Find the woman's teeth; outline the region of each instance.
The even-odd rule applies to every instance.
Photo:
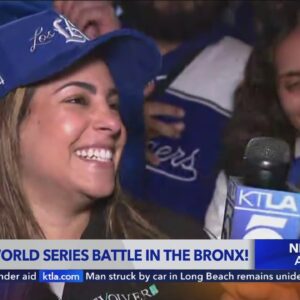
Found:
[[[111,150],[100,148],[96,149],[94,148],[90,148],[88,149],[80,150],[76,150],[76,155],[83,158],[90,160],[105,161],[111,161],[113,157],[113,154]]]

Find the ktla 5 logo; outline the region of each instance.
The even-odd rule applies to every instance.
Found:
[[[263,215],[259,214],[256,214],[252,215],[245,229],[246,233],[243,237],[243,239],[283,239],[283,236],[277,230],[284,229],[286,225],[288,220],[287,218],[271,216]]]
[[[239,206],[243,208],[244,211],[255,212],[251,216],[249,221],[245,229],[245,234],[242,238],[249,239],[255,239],[259,238],[264,239],[283,239],[282,233],[287,224],[289,218],[299,217],[298,211],[297,202],[294,196],[290,194],[282,195],[275,192],[263,192],[255,190],[251,191],[247,191],[241,190],[239,197]]]

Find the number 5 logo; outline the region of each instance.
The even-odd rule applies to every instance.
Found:
[[[275,230],[278,229],[283,229],[285,226],[287,222],[287,218],[276,217],[272,216],[260,215],[254,214],[251,218],[246,227],[246,233],[243,238],[244,239],[283,239],[283,237]]]

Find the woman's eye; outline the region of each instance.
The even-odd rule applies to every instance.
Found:
[[[109,105],[111,109],[119,111],[119,100],[111,100],[109,103]]]
[[[289,82],[285,83],[285,89],[290,92],[293,92],[297,90],[300,90],[300,81],[296,81],[294,82]]]
[[[86,105],[88,103],[86,98],[80,96],[76,97],[78,96],[74,97],[72,97],[65,100],[64,102],[74,104]]]

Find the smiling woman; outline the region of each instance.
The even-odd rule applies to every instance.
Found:
[[[5,52],[2,61],[0,70],[3,83],[0,87],[0,115],[1,157],[3,161],[0,165],[1,215],[0,238],[33,238],[68,239],[81,237],[90,220],[91,213],[99,208],[98,199],[103,199],[106,217],[110,220],[104,223],[112,237],[118,232],[119,237],[131,236],[120,219],[134,220],[132,228],[136,227],[136,231],[150,236],[155,232],[145,220],[135,212],[118,192],[116,183],[117,171],[126,138],[126,131],[120,115],[119,106],[119,93],[125,95],[135,90],[142,92],[144,86],[155,74],[159,66],[159,55],[152,42],[137,32],[130,30],[120,30],[91,41],[66,19],[52,11],[46,11],[14,22],[0,28],[1,39],[18,51],[9,51],[2,45],[1,52]],[[24,65],[17,64],[16,55],[24,60]],[[148,53],[147,57],[139,55],[141,48]],[[127,68],[126,77],[122,68]],[[120,210],[124,216],[120,217]]]
[[[300,6],[298,1],[266,1],[265,16],[270,15],[272,20],[265,23],[262,29],[264,33],[258,41],[250,56],[245,69],[245,78],[235,93],[235,103],[233,115],[224,136],[225,145],[222,160],[223,169],[220,173],[217,180],[214,195],[206,213],[206,227],[213,237],[221,238],[222,227],[223,223],[227,190],[227,176],[244,176],[243,158],[246,145],[252,138],[265,136],[281,139],[287,142],[295,157],[299,157],[300,107],[300,20]],[[278,5],[282,8],[278,10],[274,8]],[[260,4],[262,9],[265,4]]]
[[[144,86],[155,77],[160,65],[160,56],[152,41],[134,30],[119,30],[102,36],[94,40],[90,40],[61,15],[49,10],[12,22],[0,28],[0,128],[0,239],[55,239],[160,238],[169,236],[173,238],[206,238],[201,227],[185,218],[179,217],[160,209],[138,205],[123,194],[118,183],[118,167],[126,140],[125,119],[122,108],[135,111],[134,102],[124,103],[124,99],[129,100],[131,95],[143,95]],[[144,283],[134,285],[126,283],[91,282],[82,284],[52,285],[53,293],[48,285],[34,284],[0,286],[0,300],[31,299],[73,299],[101,299],[108,296],[125,299],[140,297],[150,293]],[[172,293],[171,299],[185,299],[185,287],[155,286],[155,299],[164,299]]]
[[[20,165],[22,185],[25,195],[44,234],[48,238],[79,238],[89,219],[88,207],[93,205],[93,200],[110,196],[114,189],[116,174],[126,137],[125,128],[121,120],[118,109],[118,95],[111,75],[104,61],[98,58],[92,58],[71,69],[62,76],[38,85],[35,89],[28,108],[29,113],[20,124],[20,148],[21,156]]]

